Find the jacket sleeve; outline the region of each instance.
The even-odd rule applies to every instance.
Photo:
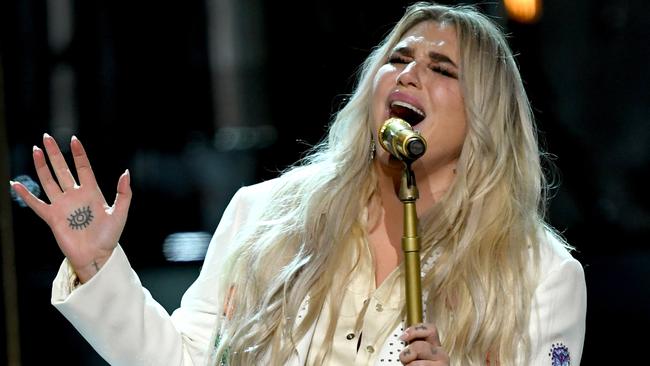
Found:
[[[579,365],[581,360],[585,332],[586,310],[586,287],[583,269],[580,263],[572,258],[565,258],[545,275],[535,292],[533,300],[530,322],[530,328],[532,359],[530,365]]]
[[[235,195],[226,209],[211,241],[200,275],[183,296],[180,307],[170,316],[142,285],[138,277],[131,267],[121,246],[117,246],[109,259],[97,274],[86,283],[75,288],[73,284],[75,276],[66,261],[62,264],[53,284],[51,302],[73,325],[103,358],[112,365],[205,365],[209,357],[211,341],[217,318],[224,308],[217,298],[218,279],[228,245],[248,215],[250,199],[243,199],[245,188],[241,188]]]

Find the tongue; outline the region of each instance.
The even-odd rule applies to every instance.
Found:
[[[391,108],[391,117],[396,117],[402,119],[408,123],[412,126],[422,121],[424,117],[412,110],[406,107],[398,105],[393,105]]]

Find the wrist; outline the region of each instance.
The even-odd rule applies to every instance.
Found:
[[[79,283],[82,284],[87,282],[95,275],[99,272],[106,262],[110,256],[104,257],[97,257],[90,262],[85,265],[81,266],[74,266],[74,272],[76,273]]]

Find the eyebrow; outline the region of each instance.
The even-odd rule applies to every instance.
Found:
[[[459,67],[446,55],[435,51],[430,51],[428,54],[429,58],[434,62],[441,62],[448,63],[457,68]],[[397,52],[405,56],[412,57],[413,52],[412,48],[406,46],[394,48],[393,52]]]

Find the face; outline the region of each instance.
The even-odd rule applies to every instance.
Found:
[[[453,26],[431,21],[426,21],[418,24],[409,30],[389,53],[388,62],[380,68],[374,78],[371,114],[376,138],[378,129],[389,117],[399,117],[405,120],[427,140],[427,152],[413,164],[415,170],[424,169],[429,172],[449,167],[453,168],[460,154],[466,133],[466,116],[458,78],[460,61],[456,34]],[[378,146],[376,158],[380,164],[401,166],[401,163],[393,161],[388,153]]]

